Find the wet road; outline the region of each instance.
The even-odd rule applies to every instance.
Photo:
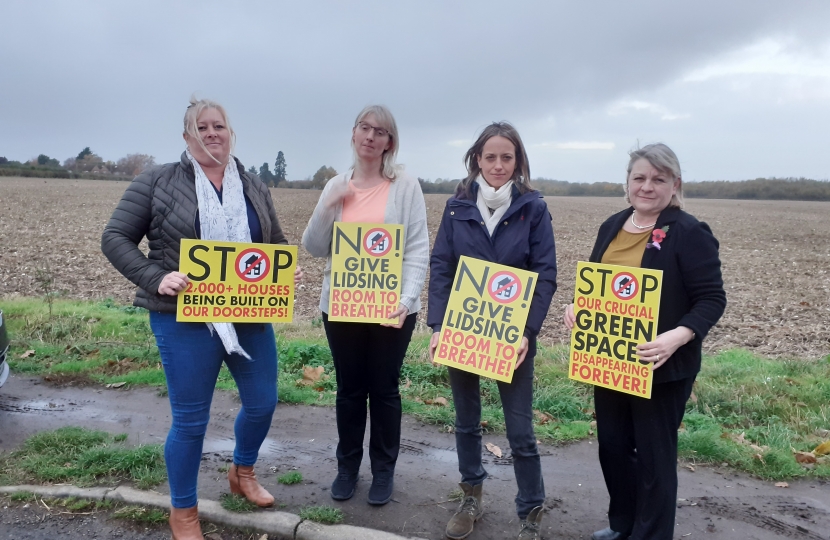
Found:
[[[365,499],[371,477],[366,458],[355,498],[340,503],[331,500],[327,489],[336,472],[334,452],[337,441],[334,413],[332,408],[279,405],[268,438],[261,452],[257,470],[262,483],[274,494],[282,510],[297,512],[302,506],[326,504],[342,508],[348,524],[366,526],[412,536],[439,538],[456,505],[446,500],[458,481],[454,436],[404,416],[401,453],[396,474],[396,491],[392,502],[380,508],[367,505]],[[681,466],[676,538],[718,540],[741,538],[763,540],[790,538],[809,540],[830,539],[830,485],[817,481],[790,482],[790,489],[775,488],[772,484],[716,468],[699,467],[693,472]],[[169,404],[155,389],[55,388],[37,379],[14,376],[0,392],[0,451],[10,451],[35,432],[71,425],[127,434],[129,444],[162,444],[170,421]],[[595,440],[561,447],[542,446],[542,460],[549,510],[543,521],[545,538],[580,539],[605,526],[606,493],[596,455]],[[485,515],[469,540],[493,540],[516,536],[518,526],[513,504],[516,489],[508,445],[503,436],[486,436],[486,441],[497,445],[506,453],[502,459],[485,452],[485,466],[492,477],[485,482]],[[231,461],[233,442],[233,421],[240,405],[232,393],[216,392],[202,461],[199,492],[202,498],[216,499],[228,490],[225,475],[218,470]],[[55,538],[36,535],[40,524],[25,518],[10,524],[4,516],[0,521],[0,538]],[[157,531],[130,530],[118,525],[120,532],[100,530],[101,537],[152,538]],[[277,484],[277,477],[291,470],[301,471],[305,482],[294,487]],[[90,518],[76,518],[88,527],[96,522]],[[156,489],[166,493],[165,484]]]

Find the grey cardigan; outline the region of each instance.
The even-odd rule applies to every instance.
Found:
[[[424,198],[418,181],[404,173],[400,173],[390,186],[384,218],[384,223],[404,225],[404,256],[402,264],[401,303],[413,314],[421,309],[420,296],[425,281],[429,260],[429,241]],[[321,311],[328,313],[330,289],[331,261],[331,246],[334,222],[342,218],[342,203],[332,208],[327,208],[324,202],[333,186],[350,182],[353,170],[332,178],[326,185],[302,237],[302,244],[313,257],[327,257],[321,294],[320,305]]]
[[[118,271],[138,287],[134,305],[155,311],[175,313],[177,296],[158,295],[158,288],[164,276],[179,269],[180,239],[196,238],[195,221],[198,207],[193,166],[183,152],[180,162],[167,164],[152,168],[138,175],[128,187],[103,232],[101,246],[103,253]],[[257,177],[247,173],[237,159],[237,165],[244,193],[252,203],[261,225],[264,243],[288,243],[279,225],[269,190]],[[146,235],[150,246],[147,257],[137,246]]]

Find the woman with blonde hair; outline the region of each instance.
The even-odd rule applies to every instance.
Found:
[[[252,468],[268,431],[277,401],[277,353],[272,325],[261,323],[189,323],[176,321],[176,296],[186,289],[190,279],[179,271],[180,242],[185,239],[286,244],[268,188],[256,176],[250,175],[232,154],[235,137],[224,108],[214,101],[192,99],[184,117],[184,140],[187,146],[179,162],[162,165],[143,172],[129,185],[102,235],[102,251],[117,270],[138,287],[134,305],[148,309],[152,329],[156,339],[164,369],[173,418],[164,449],[171,495],[170,526],[175,540],[202,540],[197,509],[197,480],[213,393],[221,365],[225,362],[237,384],[242,405],[235,421],[236,444],[228,477],[231,491],[261,506],[271,506],[275,499],[258,482]],[[138,246],[146,236],[150,252],[145,256]],[[295,281],[302,276],[298,269]]]
[[[330,496],[336,500],[347,500],[355,493],[362,456],[368,402],[371,420],[369,452],[373,479],[366,499],[373,505],[385,505],[392,497],[394,471],[399,451],[402,409],[399,382],[401,366],[414,329],[428,262],[428,236],[425,205],[419,182],[396,166],[395,160],[399,145],[397,126],[391,112],[384,106],[374,105],[363,108],[352,127],[351,142],[355,158],[353,169],[333,178],[326,184],[302,238],[303,245],[312,256],[327,258],[320,300],[323,322],[335,365],[337,385],[336,416],[339,439],[337,449],[338,473],[331,487]],[[355,323],[329,320],[328,310],[331,281],[331,251],[333,224],[337,222],[390,223],[404,225],[404,241],[400,302],[386,324]]]

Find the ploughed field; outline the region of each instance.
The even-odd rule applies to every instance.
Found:
[[[686,210],[710,225],[721,244],[721,257],[728,300],[726,313],[704,344],[708,352],[739,346],[764,355],[814,358],[830,353],[830,203],[767,201],[692,200],[687,201]],[[100,234],[128,183],[87,180],[0,178],[0,297],[12,295],[42,295],[46,266],[50,269],[53,291],[68,297],[92,299],[110,298],[131,303],[135,287],[113,269],[100,251]],[[547,197],[555,232],[560,283],[540,338],[544,344],[567,343],[569,338],[561,322],[562,309],[572,299],[576,262],[588,258],[599,225],[611,214],[626,207],[624,201],[614,198]],[[299,244],[303,230],[320,195],[320,191],[271,189],[283,230],[291,243]],[[300,247],[300,263],[305,271],[304,284],[297,297],[295,320],[310,320],[319,316],[319,297],[325,260],[313,258]],[[426,195],[430,236],[435,237],[447,195]],[[426,314],[426,286],[421,300]]]

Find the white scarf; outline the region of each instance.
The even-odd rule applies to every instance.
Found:
[[[192,154],[187,150],[186,155],[194,167],[196,190],[202,239],[207,240],[251,243],[251,235],[247,218],[247,211],[242,184],[234,157],[229,155],[228,163],[225,169],[222,185],[222,201],[220,201],[215,189]],[[241,346],[232,323],[206,323],[212,334],[216,330],[228,354],[237,353],[250,360],[251,358]]]
[[[510,205],[512,200],[512,189],[513,181],[511,180],[506,183],[497,191],[492,187],[479,175],[476,180],[479,186],[476,203],[491,237],[496,227]]]

